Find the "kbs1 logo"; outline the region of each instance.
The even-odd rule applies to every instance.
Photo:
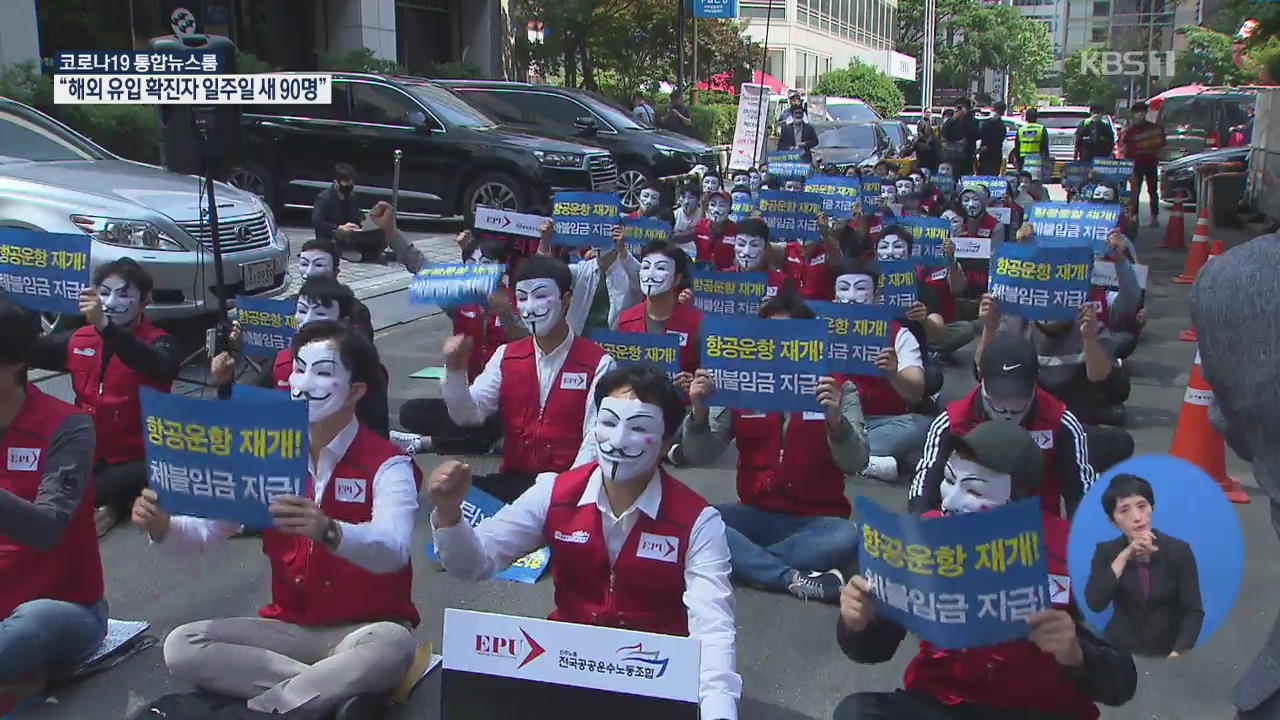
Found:
[[[1140,51],[1126,52],[1103,50],[1087,50],[1081,54],[1081,72],[1086,75],[1111,76],[1149,76],[1153,77],[1170,76],[1175,75],[1175,51],[1154,51],[1150,52]]]
[[[518,661],[517,669],[524,667],[537,658],[544,654],[545,650],[525,631],[521,629],[521,638],[490,635],[475,635],[475,653],[480,655]]]

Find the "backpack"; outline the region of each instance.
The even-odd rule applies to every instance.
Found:
[[[1088,121],[1082,144],[1088,147],[1093,155],[1097,156],[1109,154],[1114,148],[1115,138],[1111,129],[1106,123],[1100,122]]]

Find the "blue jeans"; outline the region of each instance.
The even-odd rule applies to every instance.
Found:
[[[91,606],[46,599],[36,599],[18,606],[11,615],[0,622],[0,684],[8,683],[34,671],[48,672],[53,675],[73,670],[77,664],[91,656],[101,643],[107,631],[108,608],[105,599]]]
[[[848,520],[830,516],[812,517],[765,511],[741,504],[730,503],[716,506],[727,526],[726,534],[734,575],[745,584],[785,593],[795,571],[823,571],[842,568],[857,561],[859,538],[857,526]]]
[[[926,416],[917,414],[907,414],[895,416],[875,416],[866,419],[867,437],[869,454],[874,457],[895,457],[901,466],[914,452],[921,450],[932,419]]]

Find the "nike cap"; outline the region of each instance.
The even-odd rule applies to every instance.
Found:
[[[1001,332],[985,348],[982,355],[979,371],[983,385],[988,396],[1001,399],[1029,398],[1034,392],[1038,376],[1038,357],[1032,342],[1021,335]]]
[[[1017,424],[998,421],[985,421],[963,436],[953,436],[954,447],[965,449],[980,466],[1011,476],[1014,491],[1019,495],[1029,494],[1040,485],[1044,474],[1043,456],[1036,442],[1028,432]]]

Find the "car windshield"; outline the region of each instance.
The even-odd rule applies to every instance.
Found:
[[[829,103],[826,108],[828,113],[834,119],[838,121],[855,121],[876,120],[878,119],[870,106],[860,103],[841,103],[835,104]]]
[[[0,106],[0,158],[5,157],[31,161],[57,161],[110,159],[107,155],[91,144],[33,113],[14,113],[8,107]]]
[[[627,110],[616,104],[592,93],[574,94],[579,99],[583,101],[594,112],[616,129],[623,130],[634,130],[653,129],[648,125],[638,120]]]
[[[900,143],[905,140],[901,124],[897,121],[884,121],[879,124],[893,142]]]
[[[1080,114],[1041,114],[1038,119],[1038,123],[1043,125],[1047,128],[1062,129],[1074,129],[1078,127],[1082,121],[1089,117],[1088,113]]]
[[[840,128],[828,131],[819,136],[819,147],[834,148],[841,148],[874,149],[877,145],[875,132],[872,126],[863,125]]]
[[[487,128],[497,126],[493,120],[451,92],[437,85],[425,83],[404,83],[404,87],[440,119],[450,125],[473,128]]]

